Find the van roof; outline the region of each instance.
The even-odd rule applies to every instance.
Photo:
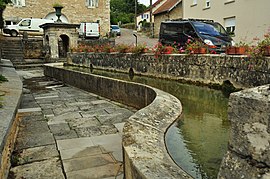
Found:
[[[213,23],[214,21],[213,20],[205,19],[192,19],[188,18],[190,19],[184,19],[181,18],[177,19],[169,19],[162,22],[163,23],[180,23],[189,22],[193,22],[197,21],[200,22],[204,22]]]

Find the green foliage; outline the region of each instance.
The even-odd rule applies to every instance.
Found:
[[[118,24],[118,22],[121,22],[123,24],[134,22],[135,6],[135,0],[111,0],[110,2],[111,14],[110,12],[111,20],[111,24]],[[138,4],[138,0],[136,0],[137,2],[137,14],[142,13],[144,10],[145,12],[146,6],[142,4]]]
[[[6,79],[8,78],[6,78],[2,75],[0,73],[0,83],[3,82],[9,81]]]
[[[129,29],[134,29],[135,28],[135,24],[133,23],[128,23],[121,26],[121,27]]]
[[[12,0],[0,0],[0,29],[2,29],[4,25],[3,16],[3,12],[6,7],[7,4],[12,2],[10,1]]]

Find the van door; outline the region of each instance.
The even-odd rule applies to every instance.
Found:
[[[160,42],[163,44],[168,44],[173,45],[173,44],[178,42],[179,41],[178,24],[174,23],[163,23],[165,24],[160,24],[162,25],[161,29],[160,38]]]
[[[196,34],[195,30],[192,25],[188,22],[184,24],[183,28],[183,32],[181,36],[181,45],[184,46],[185,46],[188,40],[188,39],[193,40],[198,38],[197,34]]]
[[[31,29],[31,19],[24,19],[26,20],[22,20],[20,23],[19,25],[18,23],[19,27],[19,32],[28,31],[32,30]]]

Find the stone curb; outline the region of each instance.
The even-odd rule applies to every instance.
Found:
[[[3,104],[3,108],[0,109],[0,134],[1,140],[0,149],[1,153],[0,174],[1,172],[0,178],[6,178],[7,176],[10,165],[9,157],[11,152],[12,152],[17,131],[17,127],[16,114],[21,100],[22,90],[23,85],[21,80],[13,67],[12,63],[8,60],[1,59],[0,73],[8,79],[8,82],[4,82],[0,84],[0,91],[4,93],[4,96],[1,96],[1,101]]]

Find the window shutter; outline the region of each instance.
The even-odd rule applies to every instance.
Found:
[[[85,6],[89,7],[88,6],[89,4],[89,0],[85,0]]]
[[[26,6],[25,0],[21,0],[21,6]]]
[[[95,5],[95,7],[98,7],[98,0],[96,0]]]

